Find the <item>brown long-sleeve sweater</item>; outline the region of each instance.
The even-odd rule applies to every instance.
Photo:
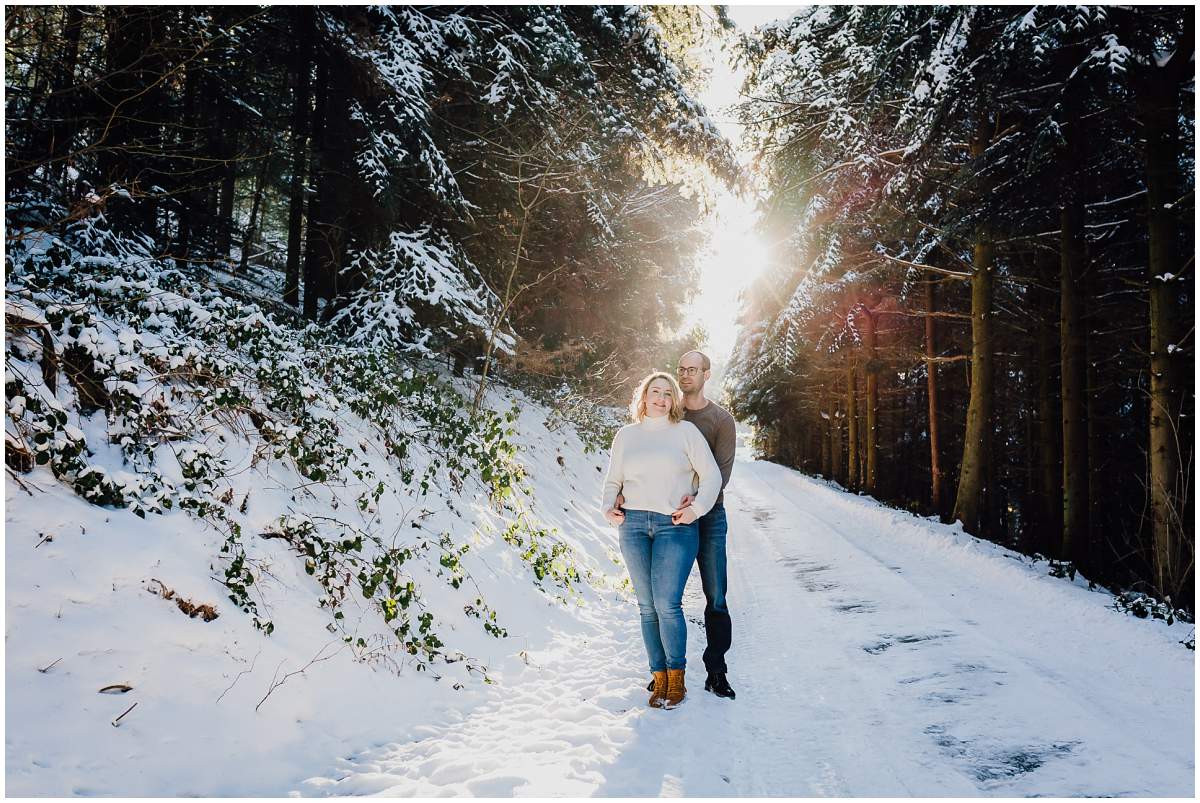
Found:
[[[721,486],[722,492],[718,495],[717,503],[723,503],[723,490],[730,480],[736,451],[736,423],[732,415],[719,405],[710,400],[706,406],[699,410],[686,409],[684,418],[697,427],[707,442],[720,470],[722,482]]]

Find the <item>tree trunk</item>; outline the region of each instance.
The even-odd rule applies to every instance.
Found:
[[[59,58],[52,86],[52,94],[47,111],[50,121],[50,131],[47,156],[51,163],[51,171],[61,183],[66,173],[67,156],[71,151],[76,121],[73,116],[78,112],[73,107],[75,76],[83,18],[80,6],[67,6],[64,33],[65,39],[63,51]]]
[[[842,400],[836,396],[836,386],[835,388],[835,401],[832,416],[831,470],[833,479],[845,487],[846,481],[844,474],[842,424],[844,416],[842,409]]]
[[[228,102],[223,97],[219,102],[222,110],[219,118],[221,129],[219,133],[222,163],[220,177],[220,192],[217,213],[217,253],[223,259],[228,259],[232,246],[233,219],[237,168],[236,152],[237,146],[237,132],[228,109]]]
[[[133,152],[149,150],[160,143],[160,134],[155,121],[165,104],[162,88],[153,84],[166,70],[159,40],[161,10],[151,7],[109,7],[103,9],[105,29],[105,80],[98,84],[99,103],[106,118],[99,121],[102,134],[95,144],[100,186],[115,184],[127,189],[131,197],[113,196],[106,206],[105,215],[118,231],[152,234],[156,217],[156,203],[145,196],[138,178],[145,170],[144,157],[134,157]]]
[[[868,493],[874,495],[877,491],[878,465],[878,368],[876,356],[876,339],[875,320],[871,311],[862,306],[862,332],[867,361],[865,368],[866,380],[866,465],[865,486]]]
[[[308,150],[307,143],[311,98],[310,76],[311,68],[310,56],[313,44],[313,12],[310,7],[300,6],[293,9],[293,25],[292,71],[295,84],[293,96],[292,141],[287,258],[282,301],[293,306],[299,306],[300,271],[305,193],[304,186]]]
[[[365,186],[356,180],[355,146],[356,138],[351,117],[351,100],[356,90],[356,66],[353,60],[328,50],[321,52],[317,97],[320,108],[320,129],[315,128],[312,149],[321,166],[311,172],[315,185],[315,204],[310,205],[306,242],[315,246],[316,260],[305,260],[305,314],[317,318],[319,298],[327,302],[318,317],[327,321],[335,312],[345,283],[357,280],[341,276],[348,251],[354,247],[361,253],[370,247],[367,235],[372,229],[379,210]],[[357,25],[358,21],[352,19],[346,24]],[[308,255],[314,254],[314,248],[309,246]]]
[[[861,406],[858,425],[859,429],[859,454],[858,458],[859,474],[857,480],[858,488],[865,489],[866,485],[866,447],[865,426],[865,416],[861,411]]]
[[[972,348],[970,370],[970,392],[964,441],[964,449],[953,517],[962,522],[965,531],[979,535],[990,458],[993,368],[992,315],[994,246],[990,233],[984,225],[978,230],[974,253],[971,284]]]
[[[1060,215],[1061,241],[1060,318],[1063,442],[1063,531],[1061,553],[1064,559],[1079,562],[1087,552],[1089,536],[1089,456],[1088,451],[1086,337],[1084,318],[1084,276],[1087,266],[1084,233],[1084,208],[1082,198],[1069,190]]]
[[[980,535],[989,472],[993,394],[992,306],[994,287],[994,259],[995,249],[992,233],[987,224],[979,223],[976,230],[971,281],[972,350],[968,376],[970,389],[961,465],[953,518],[961,522],[965,531]],[[983,154],[989,141],[987,118],[980,118],[975,136],[969,145],[972,158],[978,160]]]
[[[805,428],[806,436],[805,463],[804,468],[805,472],[817,476],[823,476],[822,461],[822,446],[824,442],[822,420],[818,417],[818,424],[814,426],[809,426]]]
[[[259,172],[256,177],[250,216],[242,239],[239,272],[244,273],[248,265],[249,254],[253,248],[257,235],[259,214],[265,186],[269,179],[272,155],[269,153],[262,156],[262,161]]]
[[[847,487],[856,490],[859,486],[859,443],[856,388],[856,366],[852,357],[850,363],[846,370],[846,412],[848,431],[848,468]]]
[[[1043,507],[1038,484],[1039,477],[1038,462],[1040,455],[1038,436],[1039,387],[1036,377],[1036,360],[1040,358],[1040,344],[1035,335],[1032,354],[1035,362],[1025,373],[1026,379],[1024,386],[1026,394],[1021,403],[1025,411],[1023,480],[1019,503],[1019,525],[1017,551],[1030,555],[1040,552],[1040,528],[1042,524]],[[1030,289],[1030,293],[1040,293],[1039,289]],[[1035,317],[1040,312],[1035,309]]]
[[[990,425],[987,430],[987,436],[990,440],[985,483],[986,489],[984,503],[985,529],[991,538],[1007,546],[1012,546],[1010,525],[1012,518],[1010,512],[1008,481],[1012,475],[1005,476],[1001,474],[1002,464],[1007,462],[1008,456],[1005,448],[1004,423],[1010,420],[1007,396],[1001,395],[1000,399],[993,396],[993,407]],[[994,373],[1002,377],[1009,377],[1009,363],[1007,355],[992,358],[997,362]]]
[[[1176,210],[1183,185],[1179,173],[1181,142],[1177,124],[1182,86],[1192,75],[1190,63],[1194,49],[1194,16],[1189,14],[1173,55],[1163,66],[1146,66],[1138,86],[1138,107],[1145,134],[1145,174],[1149,236],[1150,370],[1149,483],[1153,570],[1158,593],[1184,605],[1194,574],[1194,549],[1186,539],[1187,518],[1183,515],[1187,494],[1181,469],[1184,455],[1191,445],[1181,432],[1181,415],[1184,405],[1184,371],[1188,369],[1187,357],[1180,344],[1187,313],[1180,309],[1180,287],[1185,285],[1182,276],[1194,267],[1191,256],[1180,252],[1176,235],[1186,223]]]
[[[479,380],[471,408],[471,419],[477,415],[484,401],[487,383],[500,330],[507,319],[512,305],[524,288],[518,287],[516,283],[519,267],[525,255],[525,243],[533,212],[543,197],[546,179],[544,174],[540,180],[532,200],[527,203],[523,200],[520,167],[517,172],[518,190],[518,203],[521,207],[521,217],[511,264],[500,306],[490,328],[485,346]]]
[[[198,240],[198,215],[201,204],[202,193],[197,190],[198,177],[190,177],[186,187],[177,189],[183,199],[177,211],[177,229],[175,239],[176,261],[177,267],[185,267]],[[186,67],[183,81],[182,108],[183,123],[187,126],[187,132],[179,135],[184,142],[195,136],[191,132],[199,129],[202,90],[199,72],[194,66]],[[179,160],[179,172],[194,168],[194,162],[186,156]],[[180,151],[194,151],[197,147],[180,144]]]
[[[202,180],[198,194],[202,200],[196,205],[202,237],[199,243],[201,252],[206,260],[214,262],[220,253],[218,245],[221,239],[219,210],[220,206],[221,165],[216,160],[224,151],[221,129],[222,100],[220,96],[221,90],[217,78],[206,69],[199,76],[200,96],[197,123],[205,133],[204,151],[201,155],[205,158],[198,167],[197,174]]]
[[[1038,513],[1036,550],[1053,557],[1061,557],[1062,525],[1063,510],[1061,452],[1062,438],[1060,426],[1061,416],[1054,391],[1057,383],[1052,371],[1053,363],[1061,357],[1058,351],[1058,336],[1055,325],[1058,315],[1055,305],[1056,294],[1047,288],[1036,289],[1039,300],[1037,322],[1038,357],[1037,362],[1037,431]],[[1048,252],[1039,256],[1041,280],[1049,287],[1054,281],[1054,260]]]
[[[304,316],[311,320],[316,320],[322,257],[328,255],[331,245],[328,232],[323,224],[322,198],[326,193],[322,191],[329,178],[323,166],[328,86],[328,73],[327,58],[319,57],[317,61],[317,76],[314,88],[314,106],[311,128],[311,157],[309,174],[314,190],[308,202],[303,273],[304,298],[303,303]]]
[[[940,442],[938,416],[938,396],[935,329],[935,320],[932,314],[935,310],[935,290],[933,281],[926,281],[925,298],[927,310],[930,314],[925,317],[925,347],[927,362],[928,422],[931,475],[931,509],[940,516],[943,512],[942,473],[940,458]]]
[[[1099,540],[1104,531],[1101,503],[1103,496],[1103,450],[1100,445],[1106,443],[1102,425],[1100,389],[1101,381],[1096,353],[1098,349],[1094,335],[1096,329],[1091,315],[1085,312],[1083,323],[1084,331],[1085,390],[1088,452],[1087,476],[1088,480],[1088,536],[1076,560],[1077,566],[1085,573],[1091,573],[1100,548]],[[1084,300],[1094,297],[1095,293],[1092,287],[1093,271],[1087,269],[1081,290]]]
[[[823,478],[832,480],[832,415],[824,391],[822,391],[819,407],[819,416],[818,421],[820,428],[820,472]]]
[[[877,462],[877,472],[874,495],[879,499],[897,499],[900,484],[894,473],[882,471],[879,467],[885,462],[891,465],[896,465],[897,452],[900,447],[900,440],[897,436],[896,424],[898,411],[893,401],[880,403],[878,398],[889,399],[889,380],[877,373],[880,386],[877,390],[877,433],[876,440]]]

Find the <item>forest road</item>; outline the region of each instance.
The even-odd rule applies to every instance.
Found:
[[[371,748],[338,761],[336,770],[304,781],[301,794],[596,796],[1122,796],[1192,797],[1194,789],[1194,653],[1175,642],[1192,631],[1189,626],[1162,627],[1117,613],[1101,593],[1055,578],[1004,550],[767,462],[738,461],[728,490],[730,591],[734,645],[727,658],[737,700],[725,701],[703,691],[703,598],[695,572],[684,595],[689,627],[689,699],[675,711],[650,710],[645,705],[645,660],[633,604],[624,598],[605,605],[582,632],[557,634],[521,671],[503,679],[492,698],[453,724],[423,728],[422,738]]]

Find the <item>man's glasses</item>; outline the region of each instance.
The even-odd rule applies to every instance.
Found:
[[[701,374],[704,370],[702,368],[694,367],[682,367],[677,369],[678,376],[693,376]]]

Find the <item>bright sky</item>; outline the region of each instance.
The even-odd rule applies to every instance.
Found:
[[[714,363],[714,379],[719,379],[734,344],[736,333],[736,320],[739,310],[738,293],[762,270],[766,255],[763,245],[753,230],[756,220],[754,200],[723,193],[718,197],[711,223],[713,227],[709,254],[702,259],[700,292],[689,312],[685,330],[698,323],[703,324],[709,334],[709,353]],[[744,71],[735,71],[727,59],[728,53],[715,52],[711,84],[701,98],[713,120],[737,148],[743,128],[734,122],[728,107],[737,102]],[[776,19],[788,17],[798,9],[792,4],[770,6],[728,5],[730,15],[739,28],[747,30]],[[739,149],[739,157],[746,163],[749,154]]]

